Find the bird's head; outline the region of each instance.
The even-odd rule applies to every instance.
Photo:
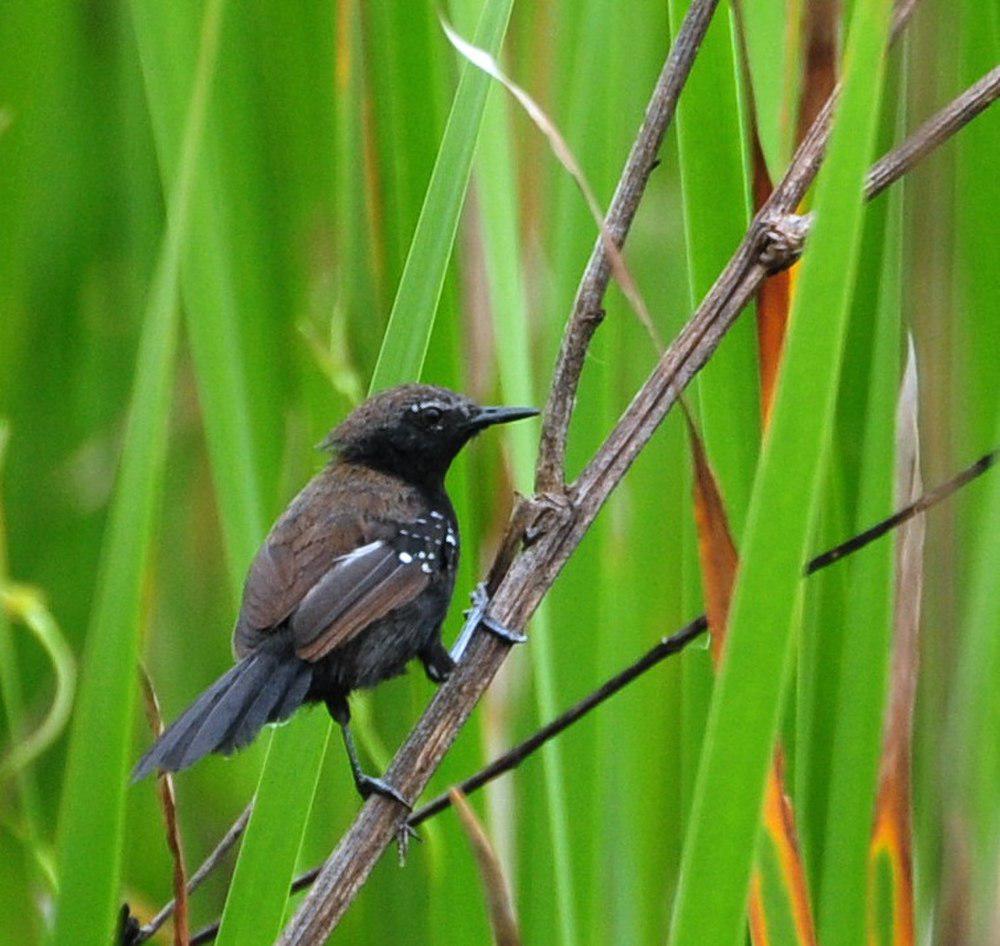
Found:
[[[356,409],[327,437],[321,446],[333,450],[343,460],[361,463],[418,481],[441,481],[456,454],[476,433],[490,426],[536,415],[537,409],[522,407],[481,407],[467,397],[445,388],[421,384],[407,384],[373,395]]]

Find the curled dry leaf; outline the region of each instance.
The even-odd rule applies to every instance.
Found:
[[[890,672],[890,688],[869,864],[870,878],[870,943],[910,946],[915,942],[910,777],[912,754],[912,724],[917,682],[922,571],[925,524],[923,516],[916,516],[899,528],[896,547],[894,632]],[[913,344],[910,338],[907,362],[897,408],[896,452],[896,503],[913,503],[922,493],[919,459],[918,404],[919,389]]]
[[[457,812],[472,847],[482,879],[490,923],[497,946],[520,946],[521,938],[509,889],[502,866],[483,827],[465,796],[459,789],[455,788],[450,791],[452,803]]]
[[[665,349],[664,343],[651,317],[637,285],[626,264],[617,242],[605,225],[605,215],[581,167],[564,138],[552,120],[531,96],[504,73],[494,56],[460,37],[446,20],[441,18],[442,27],[448,39],[455,48],[470,64],[484,72],[507,89],[548,141],[555,157],[573,179],[581,192],[603,240],[612,271],[624,294],[661,355]]]

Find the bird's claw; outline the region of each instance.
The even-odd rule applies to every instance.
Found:
[[[506,626],[490,617],[484,615],[480,620],[479,624],[493,634],[503,640],[511,644],[520,644],[527,642],[527,637],[522,633],[506,627]]]
[[[375,793],[394,800],[405,807],[407,811],[412,811],[412,806],[402,794],[383,779],[363,774],[356,780],[356,787],[362,798],[367,800],[371,794]]]
[[[420,835],[407,819],[397,825],[396,838],[399,863],[399,867],[404,867],[408,853],[410,839],[420,842],[423,840]]]

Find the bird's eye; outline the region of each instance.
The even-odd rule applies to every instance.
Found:
[[[425,406],[420,412],[420,418],[423,423],[428,426],[436,424],[442,419],[443,413],[439,407],[433,406]]]

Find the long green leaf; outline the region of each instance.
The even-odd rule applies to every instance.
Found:
[[[114,503],[106,537],[93,616],[86,643],[64,787],[59,836],[59,895],[53,941],[58,944],[106,946],[111,940],[118,895],[118,877],[121,861],[124,793],[136,688],[133,673],[137,658],[140,590],[150,549],[153,521],[164,469],[171,384],[178,325],[178,281],[221,22],[223,0],[213,0],[205,9],[198,60],[175,183],[171,189],[166,234],[149,296]]]
[[[329,734],[330,722],[317,716],[275,733],[258,789],[258,802],[241,849],[219,938],[219,945],[269,943],[280,923],[323,755],[322,746]],[[375,390],[418,377],[423,363],[469,177],[488,84],[487,77],[466,68],[459,85],[407,261],[370,389]],[[513,0],[491,0],[485,5],[477,33],[477,43],[495,52],[500,47]],[[255,922],[251,924],[245,918],[248,909]]]
[[[477,186],[482,208],[483,239],[489,301],[497,347],[497,359],[504,399],[513,404],[535,404],[527,298],[521,268],[521,242],[517,227],[517,207],[511,197],[517,190],[512,140],[508,125],[506,92],[496,86],[488,103],[484,119],[483,140],[478,162]],[[565,791],[566,781],[561,748],[553,742],[545,748],[543,759],[548,819],[553,856],[555,897],[561,942],[569,946],[579,941],[570,857],[569,822]],[[539,717],[546,720],[557,713],[556,688],[548,607],[541,606],[532,621],[532,663]],[[534,466],[535,431],[527,424],[513,426],[504,434],[511,451],[515,484],[521,491],[529,490]]]
[[[884,53],[891,5],[887,0],[859,0],[852,26],[844,72],[844,89],[826,162],[818,184],[815,229],[807,247],[781,369],[773,414],[751,500],[742,565],[732,607],[728,647],[712,702],[670,934],[672,946],[700,943],[735,944],[744,932],[747,889],[759,822],[766,773],[778,728],[801,590],[800,568],[807,551],[832,424],[841,355],[861,233],[863,177],[871,156],[879,108]]]
[[[749,217],[749,197],[739,85],[735,57],[734,21],[731,12],[722,8],[716,11],[678,106],[676,124],[686,242],[690,308],[703,297],[744,233]],[[738,540],[744,526],[759,446],[760,431],[758,374],[753,319],[749,314],[736,325],[699,378],[697,403],[707,451],[729,509],[731,525]],[[684,796],[690,800],[712,688],[712,672],[704,650],[693,650],[681,657],[684,675],[683,708]],[[685,523],[684,540],[692,565],[687,572],[692,609],[697,609],[700,584],[690,523]],[[671,0],[669,7],[671,27],[675,34],[689,7],[689,0]],[[706,113],[714,116],[710,123],[703,120]]]
[[[939,789],[961,814],[971,845],[971,872],[968,905],[971,942],[987,943],[996,932],[996,893],[1000,879],[1000,755],[996,736],[1000,723],[1000,610],[997,603],[996,576],[1000,567],[1000,484],[994,479],[978,503],[963,504],[954,551],[969,563],[956,571],[970,575],[961,611],[961,649],[953,680],[952,721],[942,746],[956,764],[957,776]],[[1000,241],[982,235],[995,232],[997,209],[1000,205],[1000,180],[993,162],[982,158],[1000,150],[1000,114],[984,116],[964,130],[956,145],[955,259],[957,275],[954,336],[962,370],[956,372],[955,458],[969,456],[996,442],[1000,419],[996,395],[996,367],[1000,344],[1000,283],[994,275],[1000,270]],[[971,83],[1000,61],[1000,8],[967,0],[961,6],[960,85]],[[927,765],[925,779],[915,791],[936,785],[936,767]],[[924,709],[930,730],[939,701]],[[945,852],[956,862],[954,852],[963,843],[960,835]],[[918,875],[922,888],[932,894],[939,888]],[[922,832],[933,845],[937,831]]]
[[[820,885],[817,913],[820,942],[863,943],[866,935],[867,870],[876,797],[878,762],[882,749],[882,731],[892,625],[893,543],[890,539],[861,551],[849,564],[848,594],[840,624],[841,636],[836,694],[832,713],[826,708],[830,729],[818,735],[826,741],[827,770],[825,823],[819,868]],[[867,232],[863,246],[871,249],[875,267],[869,263],[859,275],[853,318],[858,332],[870,336],[868,392],[859,462],[848,464],[859,472],[854,531],[892,512],[895,480],[896,403],[899,384],[901,299],[898,219],[902,196],[897,191],[868,218],[868,223],[878,222],[871,235],[885,246],[873,248]],[[890,130],[898,124],[896,115],[887,107],[884,125]]]
[[[490,79],[478,70],[464,65],[430,182],[400,281],[383,344],[371,383],[371,390],[379,390],[418,376],[425,357],[466,192]],[[475,37],[475,45],[497,55],[505,32],[514,0],[487,0],[483,7]]]

